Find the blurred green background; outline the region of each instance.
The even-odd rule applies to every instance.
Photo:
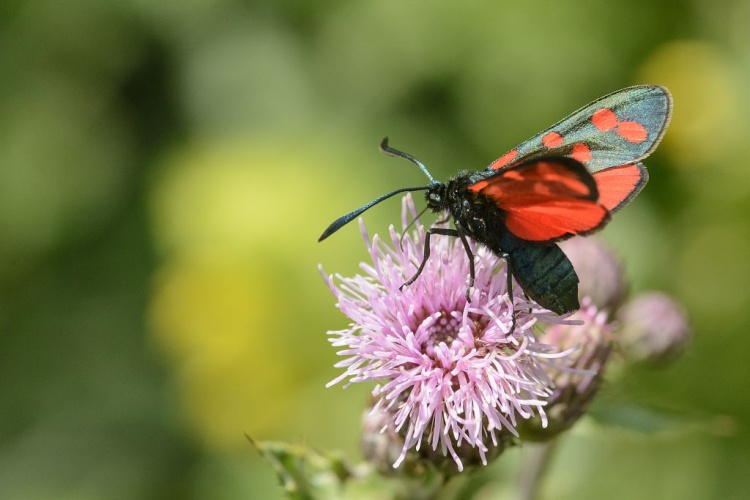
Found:
[[[609,395],[664,408],[698,423],[647,438],[583,422],[566,440],[545,487],[549,498],[741,498],[750,488],[750,276],[749,5],[747,0],[638,1],[324,1],[140,0],[4,1],[0,10],[0,499],[275,498],[282,494],[270,469],[260,461],[242,433],[357,454],[358,423],[370,387],[324,388],[338,373],[325,331],[346,326],[316,268],[351,274],[366,254],[355,224],[319,245],[316,238],[332,219],[392,188],[425,184],[421,173],[410,164],[378,155],[381,137],[423,160],[441,180],[462,169],[480,170],[505,151],[593,99],[634,83],[658,83],[670,87],[676,103],[671,127],[660,149],[649,160],[651,184],[603,233],[625,260],[635,290],[662,288],[681,300],[690,313],[696,337],[688,354],[667,371],[634,373],[608,391]],[[394,199],[366,215],[371,232],[381,232],[399,219],[400,203]],[[492,469],[511,479],[514,450]]]

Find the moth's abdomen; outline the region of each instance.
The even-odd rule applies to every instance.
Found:
[[[554,245],[519,246],[508,252],[510,269],[516,280],[529,297],[540,305],[558,314],[562,314],[580,309],[578,297],[578,278],[571,263],[559,247]]]

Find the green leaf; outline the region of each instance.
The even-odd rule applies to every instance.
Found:
[[[353,465],[349,463],[339,453],[322,453],[305,447],[276,442],[263,442],[252,439],[248,436],[249,440],[275,471],[288,497],[295,500],[353,499],[358,500],[407,499],[411,500],[434,499],[445,483],[445,476],[438,471],[427,461],[394,470],[393,475],[384,475],[377,472],[373,467],[366,463]]]
[[[608,403],[595,405],[589,412],[589,416],[602,425],[616,427],[640,433],[647,434],[684,430],[688,425],[696,422],[690,422],[688,417],[653,407],[631,403]]]
[[[350,467],[341,456],[333,455],[324,455],[305,447],[275,442],[261,442],[248,437],[252,444],[272,467],[277,475],[283,488],[289,497],[296,500],[309,500],[341,498],[345,482],[357,474],[354,468]]]

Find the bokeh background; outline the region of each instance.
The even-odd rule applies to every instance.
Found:
[[[316,238],[332,219],[390,189],[425,183],[421,173],[409,163],[380,156],[376,148],[382,137],[423,160],[441,180],[462,169],[481,169],[507,150],[596,97],[638,82],[668,85],[676,99],[672,125],[661,147],[648,161],[651,184],[603,233],[624,259],[635,290],[662,289],[676,296],[688,309],[696,334],[688,354],[667,371],[633,373],[608,390],[613,397],[667,410],[685,424],[648,437],[584,422],[563,443],[545,489],[549,498],[741,498],[750,488],[750,191],[749,82],[750,7],[747,0],[599,1],[335,1],[143,0],[101,1],[3,0],[0,11],[0,499],[277,498],[282,494],[270,469],[257,456],[243,434],[344,451],[356,459],[359,416],[370,387],[324,388],[338,374],[325,331],[346,326],[316,268],[351,274],[366,254],[355,224],[319,245]],[[366,215],[374,233],[399,220],[400,202],[393,199]],[[493,474],[511,479],[514,452],[493,466]]]

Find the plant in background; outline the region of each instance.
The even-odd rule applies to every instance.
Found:
[[[508,296],[505,262],[481,246],[471,242],[477,274],[467,302],[469,264],[464,247],[456,238],[440,237],[432,239],[432,254],[418,280],[406,287],[400,286],[415,272],[423,255],[425,229],[417,218],[412,234],[404,231],[417,216],[410,194],[403,199],[402,234],[391,227],[388,240],[369,236],[362,222],[360,227],[372,262],[360,264],[363,274],[351,277],[323,275],[341,310],[352,321],[347,329],[328,332],[331,344],[339,349],[341,375],[328,384],[375,383],[371,400],[364,414],[361,444],[368,466],[343,465],[343,460],[278,445],[255,444],[276,467],[289,493],[302,489],[316,498],[328,498],[328,493],[313,493],[315,478],[302,478],[301,463],[330,463],[347,473],[337,475],[336,495],[344,495],[356,484],[390,489],[395,497],[428,497],[440,489],[448,478],[496,459],[509,447],[530,443],[548,443],[573,426],[586,413],[604,381],[608,361],[621,344],[638,346],[637,359],[664,358],[663,351],[681,350],[689,336],[684,314],[676,305],[670,309],[665,301],[628,302],[613,319],[628,290],[618,261],[603,244],[590,238],[573,239],[563,245],[579,276],[582,308],[572,315],[558,316],[527,299],[517,285]],[[530,495],[539,483],[550,447],[545,447],[542,460],[534,460],[525,467],[520,488]],[[662,331],[670,333],[664,342],[647,341],[652,337],[663,337]],[[645,353],[650,347],[660,352],[650,356]],[[644,306],[649,313],[643,316],[637,312]],[[630,332],[621,340],[618,332]],[[295,460],[282,461],[281,455]]]

